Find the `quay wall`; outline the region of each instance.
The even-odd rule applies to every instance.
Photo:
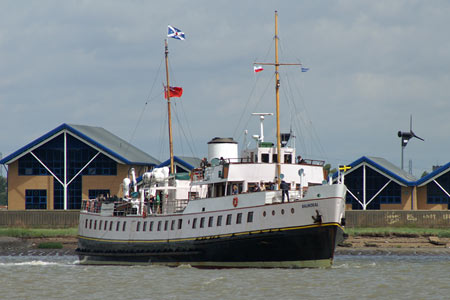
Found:
[[[450,227],[450,210],[440,211],[406,211],[402,210],[364,211],[357,211],[354,210],[346,212],[346,227],[432,227],[441,228]],[[69,211],[45,210],[28,211],[18,210],[16,211],[10,210],[8,211],[0,211],[0,227],[48,228],[69,228],[78,226],[79,212],[75,210]]]

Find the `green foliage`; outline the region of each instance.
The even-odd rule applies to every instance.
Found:
[[[348,234],[352,236],[406,236],[411,236],[409,237],[418,236],[431,236],[446,237],[450,237],[450,228],[425,228],[403,227],[378,227],[376,228],[346,228],[345,231]]]
[[[7,181],[5,177],[0,177],[0,205],[7,205],[7,195],[6,191],[7,185]]]
[[[62,249],[63,247],[62,243],[58,242],[43,242],[39,244],[38,245],[37,247],[41,249]]]
[[[78,228],[74,228],[58,229],[53,229],[31,228],[0,228],[0,236],[5,236],[23,238],[49,237],[64,237],[77,236]]]
[[[429,173],[426,171],[424,171],[421,176],[421,178],[422,178],[428,175]]]

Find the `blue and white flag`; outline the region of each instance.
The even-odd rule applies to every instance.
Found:
[[[172,26],[168,25],[168,35],[166,36],[176,39],[181,40],[185,40],[185,33],[180,30]]]
[[[301,70],[301,72],[305,72],[309,71],[309,68],[306,68],[302,67]]]

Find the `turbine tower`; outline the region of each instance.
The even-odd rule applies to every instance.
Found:
[[[415,134],[412,130],[412,115],[410,115],[410,130],[411,131],[407,132],[398,131],[398,137],[402,138],[401,139],[401,168],[403,171],[404,167],[404,157],[403,152],[404,154],[404,149],[409,141],[410,139],[414,137],[423,141],[425,140],[421,138]]]

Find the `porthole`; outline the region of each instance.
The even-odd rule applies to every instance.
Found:
[[[291,213],[294,214],[295,212],[294,208],[291,208]]]
[[[266,217],[266,211],[263,212],[263,217]]]
[[[275,212],[276,211],[272,210],[272,215],[275,216]]]
[[[283,208],[281,211],[282,216],[283,215],[284,215],[285,212]]]

